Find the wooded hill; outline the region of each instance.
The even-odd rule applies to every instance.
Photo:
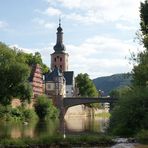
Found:
[[[110,76],[100,77],[99,77],[95,79],[93,79],[93,81],[98,91],[99,90],[100,90],[104,92],[103,95],[107,95],[113,90],[121,87],[128,86],[131,84],[132,76],[131,74],[127,74],[123,73],[121,74],[115,74]]]

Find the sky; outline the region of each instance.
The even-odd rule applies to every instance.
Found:
[[[139,22],[140,22],[139,13],[140,1],[144,0],[0,0],[0,41],[5,43],[11,47],[16,47],[28,53],[40,52],[44,63],[50,68],[50,54],[54,52],[53,47],[56,42],[56,34],[60,16],[61,20],[61,24],[64,34],[64,43],[66,47],[66,52],[69,53],[69,70],[75,71],[75,76],[80,73],[86,73],[93,79],[102,76],[106,76],[118,73],[123,73],[130,72],[132,69],[129,59],[132,52],[136,53],[142,50],[142,48],[136,39],[136,32],[140,29]]]

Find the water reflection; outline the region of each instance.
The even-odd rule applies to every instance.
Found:
[[[63,134],[63,132],[60,128],[60,127],[65,128],[64,132],[68,133],[73,132],[78,132],[76,133],[83,132],[104,132],[104,131],[108,124],[108,118],[93,118],[81,116],[82,117],[69,117],[62,121],[64,122],[60,124],[60,120],[59,119],[46,121],[47,122],[33,122],[26,125],[25,125],[21,123],[3,122],[1,120],[0,125],[0,138],[17,138],[28,137],[32,138],[49,135],[51,136],[59,132],[60,129]],[[60,126],[63,124],[65,126]]]
[[[75,132],[83,132],[87,131],[94,132],[104,132],[108,125],[109,119],[110,118],[102,118],[96,117],[96,118],[81,116],[71,117],[73,116],[66,118],[65,120],[66,124],[66,128],[68,131]]]

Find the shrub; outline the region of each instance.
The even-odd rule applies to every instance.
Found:
[[[0,105],[0,119],[4,120],[5,121],[25,121],[36,120],[38,118],[36,112],[32,109],[27,109],[24,107],[20,106],[16,108],[12,108],[11,106],[6,106]]]
[[[148,130],[141,130],[136,136],[137,141],[144,144],[148,144]]]
[[[130,136],[135,134],[142,129],[148,129],[147,118],[148,120],[148,109],[147,111],[148,105],[148,88],[139,87],[135,87],[123,95],[121,97],[113,110],[111,114],[110,127],[111,132],[116,135],[123,136]]]
[[[55,106],[54,107],[51,100],[50,100],[45,96],[39,96],[37,99],[37,101],[35,105],[35,110],[39,118],[42,119],[54,118],[58,116],[58,111]]]
[[[25,109],[23,112],[24,116],[24,120],[27,121],[37,120],[38,118],[38,117],[35,111],[33,110],[35,109]]]

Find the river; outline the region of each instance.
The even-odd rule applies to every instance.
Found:
[[[109,118],[103,118],[95,117],[95,118],[80,116],[76,116],[74,117],[70,117],[66,118],[64,123],[62,124],[59,123],[59,119],[54,120],[50,120],[42,122],[34,122],[27,124],[7,122],[0,122],[0,138],[21,138],[28,137],[33,138],[47,135],[50,136],[54,135],[56,133],[62,132],[63,135],[75,134],[79,134],[88,133],[86,134],[93,133],[100,133],[105,132],[105,130],[107,127],[109,122]],[[118,147],[125,148],[148,148],[148,146],[141,145],[137,144],[122,143],[120,144],[115,145],[111,148],[120,148]]]
[[[96,118],[77,116],[79,117],[70,117],[65,119],[65,121],[64,126],[61,126],[59,122],[59,119],[45,121],[43,122],[34,122],[27,124],[18,123],[12,122],[0,122],[0,138],[4,137],[13,138],[25,137],[29,137],[33,138],[45,135],[50,135],[52,136],[54,134],[64,130],[65,134],[75,133],[92,132],[90,133],[95,132],[99,133],[100,132],[104,132],[108,124],[109,119],[107,118]],[[64,129],[61,129],[62,128]]]

